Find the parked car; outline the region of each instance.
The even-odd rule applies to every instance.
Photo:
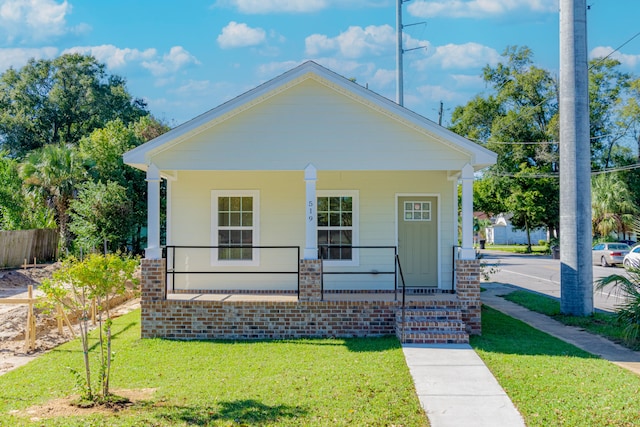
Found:
[[[624,258],[629,252],[631,248],[626,243],[610,242],[598,243],[593,247],[592,254],[593,263],[606,267],[612,265],[620,265],[624,263]]]
[[[617,242],[622,243],[624,243],[630,246],[631,247],[635,245],[636,245],[636,241],[630,240],[620,240]]]
[[[635,268],[640,268],[640,245],[636,245],[636,246],[632,248],[628,254],[624,257],[623,264],[626,268],[634,267]]]

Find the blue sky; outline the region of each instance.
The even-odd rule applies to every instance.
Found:
[[[104,0],[0,0],[0,73],[11,66],[18,69],[30,58],[52,58],[69,51],[90,53],[106,64],[109,72],[126,78],[129,91],[133,96],[145,99],[152,114],[173,126],[190,119],[274,77],[306,60],[311,59],[391,99],[395,99],[395,0]],[[533,50],[535,64],[558,74],[559,0],[410,0],[403,5],[403,24],[426,23],[405,28],[404,48],[425,47],[405,54],[405,106],[433,120],[437,120],[440,101],[444,103],[444,124],[448,123],[452,109],[486,90],[480,74],[483,66],[496,64],[505,48],[510,45],[528,46]],[[588,40],[590,56],[604,56],[640,32],[640,0],[588,0]],[[623,63],[623,70],[640,76],[640,37],[636,37],[613,55]]]

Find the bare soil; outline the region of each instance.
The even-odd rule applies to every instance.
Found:
[[[59,267],[59,263],[38,266],[24,269],[0,270],[0,375],[27,363],[34,358],[55,347],[74,338],[65,325],[62,335],[58,332],[56,319],[52,315],[46,314],[35,308],[36,324],[36,341],[34,350],[26,351],[25,344],[25,332],[28,306],[26,304],[10,305],[1,303],[3,298],[27,298],[28,285],[33,285],[35,297],[43,294],[37,289],[44,279],[51,278],[53,272]],[[139,299],[133,298],[133,294],[129,294],[121,300],[121,304],[115,308],[115,317],[126,313],[139,307]],[[79,332],[77,325],[73,325],[76,336]]]
[[[128,390],[124,389],[118,390],[114,390],[113,394],[128,399],[128,402],[108,405],[97,405],[90,407],[81,407],[75,404],[79,396],[71,396],[57,399],[53,399],[41,405],[34,406],[23,410],[10,411],[12,415],[24,417],[29,417],[31,421],[38,421],[45,418],[49,418],[75,416],[85,416],[98,413],[105,414],[110,414],[129,409],[135,405],[147,401],[152,400],[155,389],[151,388]]]

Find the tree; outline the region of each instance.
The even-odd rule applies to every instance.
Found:
[[[110,385],[111,363],[113,358],[111,329],[112,319],[110,310],[113,298],[125,294],[128,285],[134,289],[138,281],[133,277],[139,261],[131,258],[123,258],[116,254],[104,255],[91,254],[83,261],[70,258],[62,262],[61,268],[53,273],[53,279],[45,280],[40,288],[45,294],[49,309],[58,303],[70,313],[79,314],[79,324],[85,372],[84,376],[77,374],[82,392],[81,400],[91,404],[112,402],[118,398],[110,393]],[[94,299],[97,305],[99,331],[98,356],[100,365],[99,376],[99,390],[94,390],[92,383],[89,337],[89,322],[91,306]]]
[[[123,234],[123,230],[129,230],[131,221],[130,214],[131,205],[126,193],[126,189],[117,183],[110,181],[105,183],[89,181],[78,187],[79,192],[76,198],[71,200],[69,216],[72,220],[69,230],[75,234],[77,243],[87,252],[103,245],[105,255],[110,247],[113,251],[125,247],[127,234]]]
[[[488,213],[508,211],[514,214],[513,221],[514,226],[528,231],[539,226],[545,226],[557,231],[559,220],[557,202],[559,195],[558,182],[554,175],[558,170],[558,145],[548,141],[554,141],[557,130],[557,85],[549,72],[533,66],[532,53],[529,48],[510,46],[504,52],[505,61],[494,67],[486,66],[483,71],[483,77],[494,93],[484,98],[478,96],[464,106],[456,108],[453,113],[451,130],[459,134],[477,141],[498,154],[498,162],[484,172],[482,178],[483,184],[475,183],[483,200],[475,199],[476,206]]]
[[[62,247],[68,247],[72,239],[68,226],[69,218],[67,211],[71,200],[74,196],[78,184],[84,180],[84,172],[77,151],[73,148],[66,145],[48,145],[30,153],[21,165],[20,174],[26,187],[31,191],[38,195],[45,201],[54,208],[56,221],[60,230]]]
[[[13,159],[6,157],[4,153],[0,153],[0,181],[2,184],[0,187],[0,230],[6,230],[19,229],[23,222],[23,213],[25,209],[25,201],[22,192],[22,181],[19,175],[18,163]]]
[[[100,63],[93,57],[79,54],[66,54],[52,60],[38,60],[32,59],[20,70],[10,68],[0,76],[0,148],[7,149],[12,157],[21,157],[30,151],[51,144],[64,143],[74,145],[83,137],[114,119],[119,117],[126,125],[147,114],[145,103],[139,99],[135,99],[127,92],[124,79],[114,75],[108,75],[105,71],[105,65]]]
[[[147,187],[144,173],[138,170],[124,165],[122,155],[137,146],[168,131],[168,127],[149,115],[141,118],[127,126],[119,119],[109,122],[104,128],[96,130],[79,142],[79,149],[87,172],[95,182],[106,183],[110,181],[118,184],[125,189],[129,205],[127,209],[131,219],[126,226],[120,227],[118,236],[112,236],[112,241],[124,242],[128,241],[134,253],[139,253],[142,248],[142,231],[146,224],[146,195]]]
[[[6,156],[4,153],[0,153],[0,194],[0,230],[15,230],[35,228],[56,228],[55,216],[52,210],[39,197],[35,197],[31,194],[24,191],[22,178],[20,176],[20,165],[16,160]]]
[[[478,209],[488,213],[497,213],[503,210],[514,213],[513,224],[519,228],[525,229],[540,226],[548,227],[551,235],[557,235],[559,226],[559,183],[557,178],[559,170],[558,117],[558,91],[556,82],[549,72],[535,67],[532,61],[532,53],[527,47],[508,47],[503,54],[505,60],[494,67],[486,66],[482,76],[492,92],[485,97],[478,96],[464,106],[458,107],[453,112],[451,130],[478,142],[498,154],[498,162],[486,171],[473,187],[477,191],[474,203]],[[596,58],[592,60],[589,72],[590,83],[591,165],[596,170],[630,165],[638,161],[628,143],[632,141],[640,147],[640,80],[620,71],[617,60]],[[635,205],[640,205],[640,171],[632,170],[621,174]]]
[[[594,235],[599,235],[607,238],[613,231],[625,237],[630,232],[633,226],[633,221],[639,210],[633,201],[631,194],[624,181],[614,173],[596,175],[592,180],[592,219],[594,231]]]
[[[610,58],[597,58],[590,61],[589,71],[590,125],[592,168],[597,169],[612,167],[612,152],[617,143],[624,140],[630,123],[625,123],[623,108],[623,100],[627,95],[630,85],[630,75],[619,71],[620,62]]]

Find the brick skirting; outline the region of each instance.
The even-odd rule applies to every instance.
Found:
[[[209,301],[178,301],[168,300],[142,304],[142,338],[160,337],[174,339],[280,339],[284,338],[378,336],[394,334],[395,318],[397,303],[382,302],[374,304],[366,302],[267,302],[235,301],[231,302]]]
[[[467,332],[471,335],[481,335],[482,328],[481,321],[480,277],[480,262],[477,258],[473,260],[456,260],[456,287],[458,300],[463,304],[462,320],[466,323]]]
[[[357,337],[390,335],[395,333],[396,321],[396,312],[401,306],[401,301],[313,301],[317,296],[317,279],[310,281],[310,291],[306,296],[312,300],[286,301],[245,301],[165,300],[165,259],[153,260],[143,259],[142,263],[141,334],[143,338],[159,337],[173,339],[273,339],[315,337]],[[462,310],[464,320],[470,333],[480,333],[479,266],[475,268],[472,261],[458,261],[458,297],[458,301],[432,301],[421,303],[421,306],[457,307]],[[317,266],[313,265],[309,272],[315,277],[318,272]]]

